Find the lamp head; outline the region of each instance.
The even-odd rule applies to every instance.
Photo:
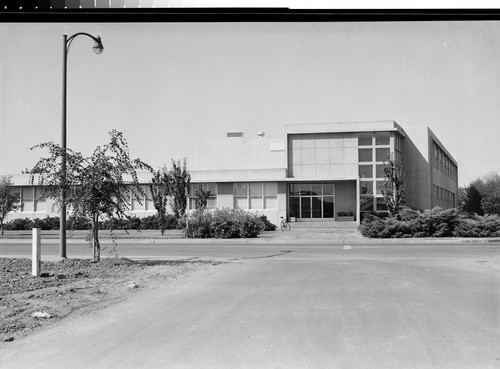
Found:
[[[92,48],[94,52],[94,53],[98,54],[98,55],[102,53],[104,49],[100,36],[96,36],[98,37],[94,39],[95,42]]]

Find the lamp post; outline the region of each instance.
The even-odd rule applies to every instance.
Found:
[[[75,37],[82,35],[87,36],[94,40],[93,51],[97,54],[101,54],[104,49],[100,36],[95,37],[85,32],[80,32],[68,37],[67,35],[63,35],[63,84],[62,110],[62,119],[61,142],[61,146],[63,150],[62,156],[61,175],[61,183],[60,200],[61,204],[60,213],[60,257],[65,258],[66,256],[66,147],[66,119],[67,97],[67,58],[70,46]]]

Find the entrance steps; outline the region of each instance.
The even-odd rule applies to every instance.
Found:
[[[291,228],[291,232],[282,232],[278,229],[277,237],[286,238],[291,238],[309,240],[339,240],[360,239],[364,238],[358,229],[358,224],[354,221],[323,221],[319,222],[290,222]]]
[[[335,228],[356,228],[357,230],[358,224],[354,221],[316,221],[318,222],[310,221],[301,221],[297,222],[289,222],[293,229],[305,229],[318,228],[322,229]]]

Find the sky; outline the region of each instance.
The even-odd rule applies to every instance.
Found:
[[[254,137],[261,130],[271,137],[285,137],[284,124],[356,121],[393,120],[402,126],[428,125],[458,162],[460,186],[500,169],[500,21],[373,22],[165,23],[0,23],[0,174],[15,174],[32,167],[45,152],[31,147],[42,142],[61,140],[63,35],[85,32],[102,37],[104,52],[97,56],[91,49],[93,40],[79,35],[71,45],[68,58],[67,142],[69,148],[89,156],[96,146],[108,142],[107,132],[116,129],[123,132],[128,141],[131,153],[156,168],[186,156],[189,167],[193,159],[195,139],[225,137],[227,131],[242,130],[246,137]]]

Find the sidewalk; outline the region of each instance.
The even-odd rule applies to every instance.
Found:
[[[430,243],[448,244],[465,243],[471,244],[488,243],[500,243],[500,238],[371,238],[365,238],[358,230],[332,229],[325,230],[311,229],[293,229],[289,231],[268,231],[264,232],[256,238],[240,239],[186,239],[183,230],[167,230],[163,236],[159,230],[145,230],[139,231],[133,230],[126,232],[122,230],[114,231],[117,243],[128,244],[132,243],[145,244],[273,244],[305,244],[309,243],[320,244],[392,244],[396,245]],[[32,236],[30,231],[5,231],[5,235],[0,237],[0,244],[13,243],[31,243]],[[74,231],[71,235],[68,231],[67,243],[71,244],[84,242],[89,231]],[[42,231],[42,242],[59,242],[59,231]],[[102,230],[99,234],[101,244],[112,244],[113,240],[108,230]]]

